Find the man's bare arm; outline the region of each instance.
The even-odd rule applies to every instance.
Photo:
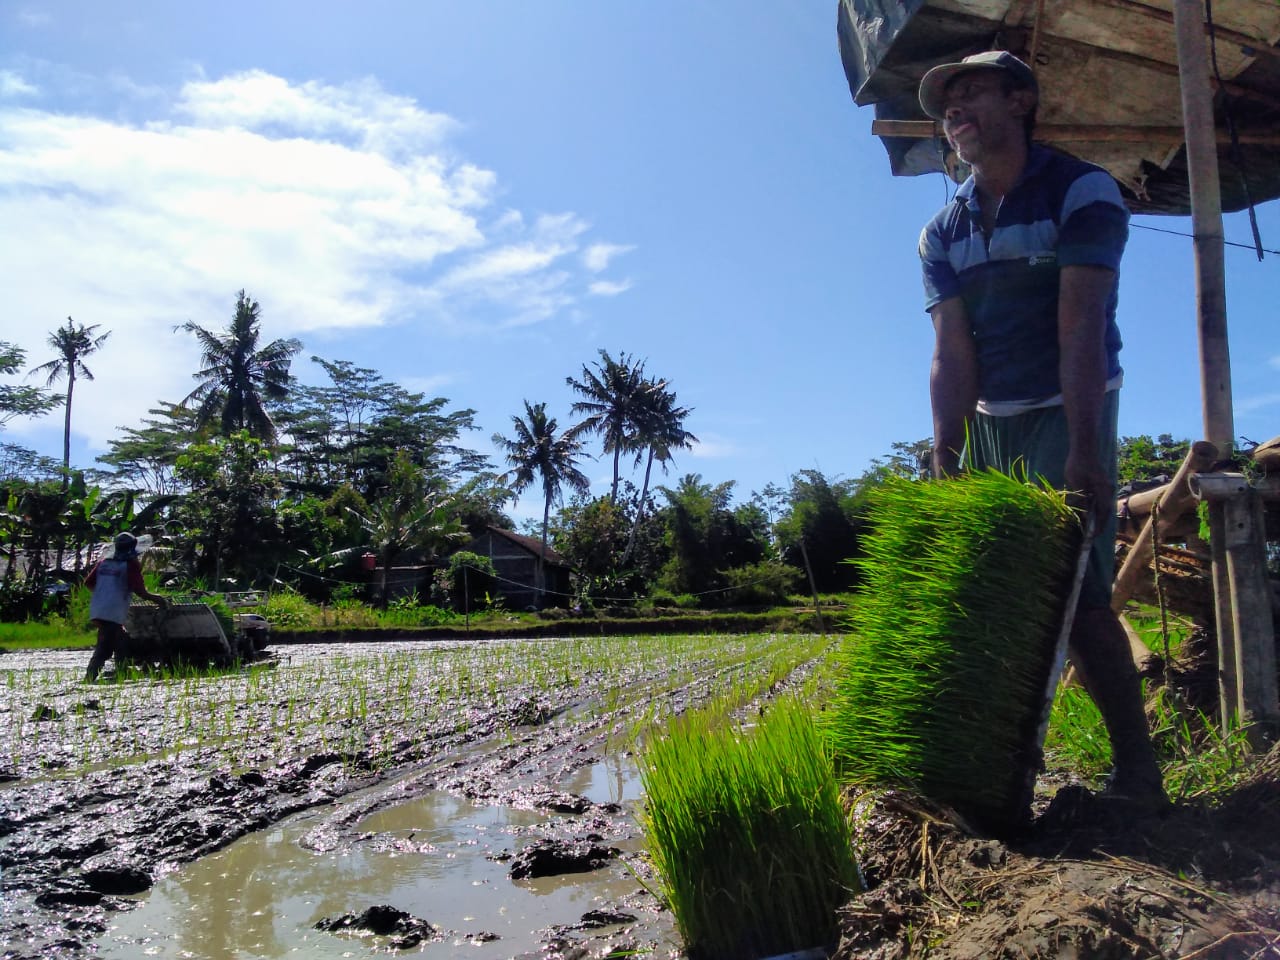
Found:
[[[965,444],[966,425],[971,421],[976,407],[978,386],[976,349],[968,316],[961,299],[954,296],[934,306],[930,311],[935,330],[935,346],[930,375],[930,393],[934,426],[933,471],[934,477],[943,477],[955,473],[959,467],[959,456]]]
[[[1115,271],[1099,266],[1068,266],[1061,269],[1058,313],[1061,386],[1069,435],[1069,449],[1065,470],[1067,489],[1079,491],[1091,498],[1097,520],[1102,522],[1113,507],[1114,491],[1107,466],[1100,461],[1098,449],[1101,414],[1108,370],[1105,345],[1106,305],[1114,283]]]

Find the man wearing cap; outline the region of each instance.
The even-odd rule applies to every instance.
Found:
[[[97,642],[88,665],[85,681],[91,683],[95,681],[103,665],[117,650],[125,634],[123,625],[128,613],[130,595],[136,594],[163,607],[168,607],[168,600],[162,596],[150,593],[145,586],[137,551],[137,540],[131,533],[123,532],[115,537],[113,556],[102,558],[86,577],[85,584],[92,592],[90,607],[90,620],[98,627]]]
[[[943,477],[961,468],[1019,470],[1087,497],[1097,530],[1070,640],[1070,655],[1104,718],[1112,746],[1114,768],[1108,792],[1155,805],[1165,802],[1161,778],[1147,727],[1138,680],[1124,630],[1109,606],[1114,567],[1117,402],[1122,373],[1118,359],[1121,342],[1115,320],[1119,266],[1128,231],[1128,213],[1114,179],[1103,169],[1031,143],[1040,91],[1031,68],[1007,51],[989,51],[931,69],[922,80],[919,96],[923,111],[942,123],[949,144],[973,173],[923,230],[920,243],[927,308],[936,330],[930,384],[934,431],[933,470]]]

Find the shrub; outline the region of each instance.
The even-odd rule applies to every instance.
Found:
[[[724,571],[729,584],[735,589],[725,591],[720,595],[728,605],[752,607],[768,607],[786,604],[790,593],[797,588],[801,573],[794,568],[780,563],[765,561]]]
[[[42,620],[50,601],[42,583],[34,580],[14,579],[0,585],[0,621],[21,623],[30,620]]]
[[[460,550],[451,555],[444,576],[447,593],[447,602],[456,612],[467,613],[489,606],[491,598],[496,591],[497,573],[491,558],[473,552]]]
[[[273,628],[295,629],[314,625],[317,619],[317,612],[313,605],[300,595],[289,591],[277,591],[270,594],[258,608],[258,612],[267,619]]]

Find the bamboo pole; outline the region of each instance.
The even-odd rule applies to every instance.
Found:
[[[1191,447],[1171,482],[1160,489],[1159,514],[1162,523],[1172,522],[1195,500],[1189,481],[1192,475],[1208,468],[1217,457],[1217,447],[1206,441],[1196,441]],[[1154,526],[1149,516],[1116,576],[1113,586],[1111,606],[1114,611],[1119,613],[1132,595],[1154,554]]]
[[[1217,147],[1214,141],[1214,118],[1203,4],[1202,0],[1174,0],[1173,9],[1178,56],[1194,241],[1199,341],[1200,345],[1202,403],[1205,438],[1216,445],[1223,457],[1230,456],[1234,442],[1234,433],[1226,306],[1224,243]]]

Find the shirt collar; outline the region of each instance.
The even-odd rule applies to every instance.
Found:
[[[1038,175],[1047,163],[1051,154],[1047,148],[1033,144],[1029,149],[1027,159],[1023,169],[1017,181],[1009,192],[1014,193],[1025,183]],[[978,203],[976,196],[976,178],[971,174],[957,190],[955,199],[970,209],[977,211]]]

